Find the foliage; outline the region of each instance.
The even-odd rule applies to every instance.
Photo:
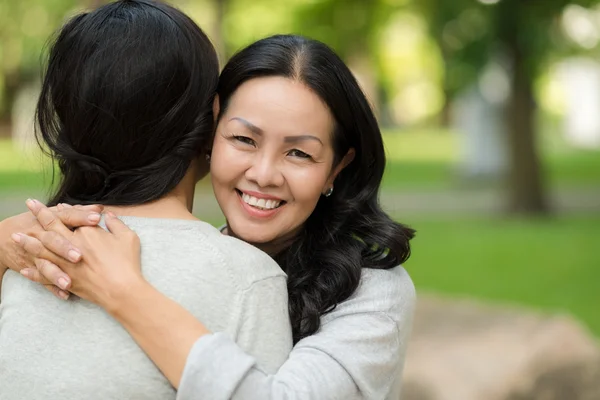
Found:
[[[430,33],[436,40],[444,58],[446,74],[445,88],[450,97],[474,81],[491,57],[505,51],[507,46],[506,41],[516,34],[522,52],[526,57],[528,76],[536,77],[548,61],[557,55],[563,55],[580,49],[565,37],[560,25],[560,16],[567,5],[579,5],[583,7],[592,7],[600,2],[596,0],[501,0],[497,1],[453,0],[421,0],[412,2],[411,7],[420,13],[429,24]]]
[[[11,99],[6,98],[20,85],[36,78],[40,70],[40,53],[49,36],[60,23],[82,1],[72,0],[38,0],[16,1],[5,0],[0,2],[0,115],[8,113]]]

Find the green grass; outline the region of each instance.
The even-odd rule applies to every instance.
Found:
[[[457,174],[458,154],[459,145],[457,136],[442,130],[430,131],[402,131],[386,132],[385,138],[388,161],[382,187],[391,190],[406,190],[427,188],[444,189],[455,187],[464,183]],[[541,146],[542,168],[546,182],[550,185],[563,187],[586,186],[600,187],[600,151],[596,151],[575,149],[567,145],[561,138],[551,134],[542,137]]]
[[[568,312],[587,324],[596,335],[600,336],[600,314],[597,309],[600,302],[600,253],[596,250],[600,237],[600,216],[583,216],[536,220],[502,220],[498,219],[456,220],[451,219],[407,221],[419,231],[413,242],[413,255],[406,265],[418,289],[527,305],[547,310]]]
[[[35,146],[27,150],[23,150],[7,139],[0,139],[0,192],[4,192],[37,189],[45,189],[51,181],[52,168],[48,159],[44,158]]]

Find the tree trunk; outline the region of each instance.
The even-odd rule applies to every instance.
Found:
[[[450,95],[449,91],[445,90],[444,102],[443,107],[439,115],[439,125],[443,128],[447,128],[451,127],[451,123],[452,123],[451,119],[452,102],[453,98]]]
[[[2,109],[0,111],[0,137],[11,136],[12,124],[12,109],[19,89],[22,83],[20,74],[16,72],[5,75],[4,102]]]
[[[225,34],[223,25],[226,12],[227,8],[227,0],[215,0],[215,7],[216,11],[215,20],[214,31],[212,35],[212,41],[217,51],[218,56],[220,65],[224,66],[226,62],[229,55],[227,50],[227,46],[225,40]]]
[[[506,43],[509,47],[513,60],[512,92],[507,109],[508,144],[510,160],[509,179],[509,210],[514,213],[527,214],[545,214],[548,210],[542,179],[541,168],[536,146],[536,108],[533,90],[533,79],[525,62],[524,55],[519,46],[517,35],[516,34]]]

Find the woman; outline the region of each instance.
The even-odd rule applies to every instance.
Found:
[[[37,110],[40,139],[60,166],[60,182],[50,204],[67,201],[101,203],[107,212],[106,225],[112,234],[96,227],[86,234],[84,229],[63,234],[105,245],[107,236],[134,246],[137,270],[130,273],[140,276],[140,262],[146,278],[167,303],[176,304],[202,320],[209,329],[227,332],[241,347],[258,358],[264,370],[275,373],[292,349],[285,274],[267,254],[244,242],[222,235],[218,230],[190,214],[195,182],[209,171],[204,154],[213,134],[212,102],[218,79],[217,55],[207,37],[188,17],[170,6],[144,0],[117,1],[74,17],[62,28],[52,46]],[[7,400],[73,398],[96,399],[176,399],[176,392],[166,377],[182,373],[168,370],[165,377],[127,333],[105,310],[79,298],[64,303],[14,272],[1,270],[3,276],[0,309],[0,398]],[[119,213],[140,238],[133,238],[131,231],[119,230],[112,213]],[[114,248],[102,254],[118,260],[120,251]],[[120,287],[124,291],[139,293],[134,287]],[[120,273],[123,282],[130,282],[127,274]]]
[[[260,40],[236,54],[223,69],[217,91],[218,124],[212,149],[211,174],[214,191],[228,224],[224,231],[269,252],[288,275],[289,302],[295,345],[289,357],[276,374],[267,374],[235,344],[219,333],[208,334],[191,315],[183,315],[176,306],[164,303],[157,294],[148,306],[123,292],[118,302],[131,305],[114,314],[163,371],[186,364],[181,380],[171,380],[179,389],[179,398],[223,398],[398,399],[401,374],[414,305],[414,286],[400,264],[407,259],[413,231],[391,220],[379,207],[378,192],[385,165],[382,137],[371,108],[349,69],[325,44],[291,34]],[[120,284],[114,283],[120,271],[140,268],[131,255],[137,251],[130,242],[114,242],[115,247],[132,254],[106,263],[94,244],[66,243],[54,234],[39,235],[46,248],[34,237],[24,237],[19,245],[65,269],[82,295],[92,297],[101,306],[112,309],[111,300],[98,293],[117,294]],[[181,346],[168,339],[183,331],[196,342],[186,357],[168,359],[169,352]],[[42,206],[33,209],[43,225],[59,226],[59,221]],[[85,255],[76,267],[60,258],[74,245]],[[59,276],[51,264],[45,263],[46,274],[54,280]],[[156,331],[143,330],[140,320],[162,327]],[[25,272],[36,281],[43,279],[35,269]],[[146,282],[127,282],[145,293]],[[62,212],[65,221],[78,214],[71,209]],[[169,342],[171,350],[158,345]],[[177,313],[177,318],[159,318]],[[7,226],[1,232],[12,232]]]

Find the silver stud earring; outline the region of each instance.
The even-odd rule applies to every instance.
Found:
[[[334,188],[332,187],[330,187],[324,194],[325,197],[330,197],[333,192]]]
[[[211,155],[207,153],[205,156],[207,162],[210,163],[211,159]]]

